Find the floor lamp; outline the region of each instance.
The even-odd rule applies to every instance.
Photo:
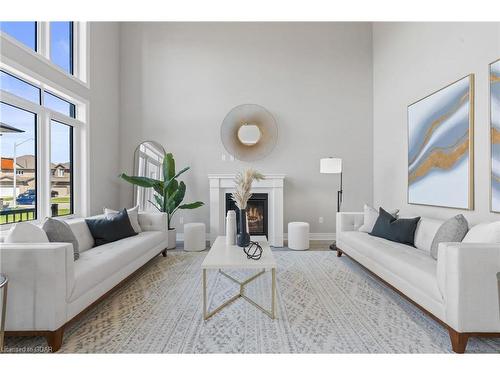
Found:
[[[337,158],[329,157],[320,159],[320,173],[325,174],[340,174],[340,187],[337,193],[337,212],[340,212],[342,201],[343,188],[342,185],[342,158]],[[336,250],[336,240],[330,246],[330,250]]]

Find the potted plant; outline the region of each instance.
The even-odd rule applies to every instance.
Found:
[[[155,202],[150,202],[153,206],[161,212],[167,213],[168,229],[168,245],[167,249],[174,249],[176,246],[176,229],[171,226],[173,215],[180,209],[195,209],[205,204],[200,201],[185,204],[181,204],[184,198],[186,190],[186,184],[182,181],[176,179],[190,168],[186,167],[177,173],[175,172],[175,161],[171,153],[166,153],[163,162],[163,180],[158,180],[146,177],[136,176],[129,176],[122,172],[119,177],[132,184],[146,188],[153,188],[155,192],[154,195]]]
[[[252,184],[254,180],[258,181],[264,179],[263,175],[255,170],[250,168],[241,173],[239,171],[234,180],[236,189],[234,193],[232,193],[232,198],[235,202],[240,212],[239,215],[239,224],[240,232],[237,236],[237,245],[240,247],[245,247],[249,245],[250,241],[250,236],[247,231],[246,214],[246,210],[248,201],[252,195],[251,190]]]

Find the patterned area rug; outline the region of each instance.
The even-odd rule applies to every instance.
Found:
[[[277,317],[274,321],[250,304],[240,298],[207,321],[202,320],[202,295],[200,265],[207,253],[170,252],[167,258],[157,257],[111,296],[66,329],[61,353],[435,353],[452,352],[447,331],[411,304],[373,278],[347,257],[337,258],[333,251],[274,251],[279,267],[277,274]],[[209,303],[212,309],[238,292],[238,286],[217,272],[208,272]],[[247,294],[265,306],[270,304],[270,275],[267,273],[247,286]],[[481,339],[471,338],[466,352],[500,352],[500,339]],[[43,338],[12,338],[6,340],[7,350],[46,345]],[[227,272],[241,280],[248,276],[248,272]]]

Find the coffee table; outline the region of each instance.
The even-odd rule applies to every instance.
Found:
[[[226,245],[225,236],[218,236],[201,265],[202,273],[203,303],[203,317],[206,320],[239,298],[242,298],[268,315],[271,319],[275,319],[276,289],[276,272],[277,264],[267,240],[263,239],[258,241],[263,250],[262,257],[258,260],[248,259],[242,248],[235,245],[231,246]],[[207,270],[218,270],[219,273],[240,286],[239,293],[234,296],[215,309],[209,312],[207,304]],[[270,270],[272,279],[271,284],[271,309],[268,310],[260,305],[245,294],[245,286],[259,277],[265,274],[266,270]],[[238,280],[224,272],[223,269],[243,269],[262,270],[244,281]]]

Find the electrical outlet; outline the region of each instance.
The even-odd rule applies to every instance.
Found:
[[[180,216],[179,221],[180,224],[183,224],[184,223],[184,219],[183,216]]]
[[[319,222],[320,224],[324,223],[324,218],[323,217],[319,217]]]

